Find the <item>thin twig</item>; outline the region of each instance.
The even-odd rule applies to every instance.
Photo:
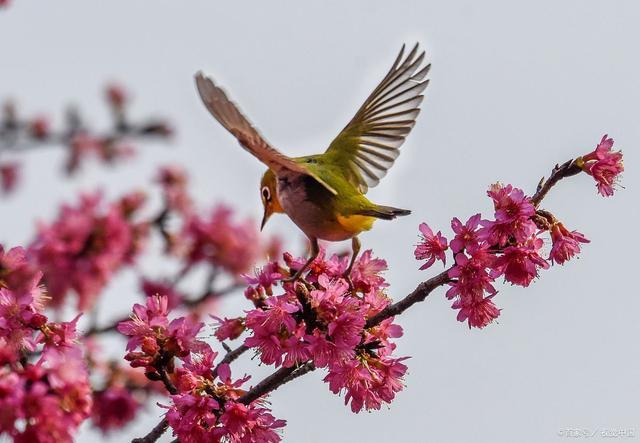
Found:
[[[537,190],[533,197],[531,198],[531,202],[537,207],[555,184],[564,178],[579,174],[582,170],[577,164],[575,160],[570,160],[560,165],[555,165],[549,178],[544,182],[544,178],[541,180]]]
[[[377,314],[370,318],[366,323],[365,328],[370,328],[380,323],[387,318],[400,314],[416,303],[424,301],[429,294],[436,288],[445,284],[450,281],[448,274],[449,270],[445,270],[436,276],[419,284],[414,291],[399,301],[389,305]]]
[[[153,443],[157,441],[164,433],[168,427],[168,422],[164,417],[148,434],[143,437],[139,438],[134,438],[131,443]]]
[[[235,360],[241,355],[249,349],[248,347],[243,344],[237,348],[228,352],[225,356],[212,371],[213,377],[216,377],[221,365],[225,364],[229,364]]]

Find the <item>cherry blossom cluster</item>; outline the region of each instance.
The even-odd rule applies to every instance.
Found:
[[[57,220],[50,224],[41,224],[36,238],[30,249],[37,264],[44,273],[44,279],[53,307],[60,307],[72,291],[77,295],[79,312],[91,309],[99,295],[115,273],[124,266],[132,264],[142,249],[149,232],[149,222],[134,220],[146,197],[140,193],[133,193],[125,196],[114,203],[106,204],[99,193],[81,195],[78,205],[63,205]]]
[[[69,322],[51,322],[44,313],[46,298],[44,290],[40,285],[42,273],[34,269],[27,260],[25,249],[15,248],[6,251],[0,246],[0,434],[7,434],[17,442],[71,442],[74,431],[91,414],[92,398],[88,369],[78,342],[76,327],[78,317]]]
[[[356,261],[349,280],[345,278],[349,257],[332,256],[326,259],[323,249],[302,279],[295,283],[284,280],[303,265],[305,259],[296,259],[286,253],[284,257],[286,269],[273,262],[268,264],[246,281],[250,284],[244,294],[256,306],[242,318],[221,320],[215,336],[221,340],[238,338],[243,326],[250,332],[243,345],[256,350],[264,364],[290,367],[312,362],[316,368],[327,368],[328,373],[324,380],[334,394],[343,393],[353,412],[380,408],[383,403],[390,403],[402,388],[402,380],[407,368],[402,362],[406,359],[393,357],[395,346],[392,339],[402,336],[402,329],[390,318],[370,327],[365,326],[368,320],[389,305],[390,300],[386,293],[387,284],[381,273],[387,269],[386,261],[373,257],[370,250],[365,251]],[[274,292],[274,285],[281,285],[281,290]]]
[[[18,153],[27,150],[58,145],[66,147],[66,158],[65,169],[68,174],[75,173],[86,159],[93,157],[109,165],[131,157],[135,152],[131,142],[135,139],[154,137],[165,139],[172,135],[172,128],[164,120],[152,119],[138,123],[131,123],[128,110],[130,96],[122,86],[110,83],[105,89],[105,97],[113,119],[113,128],[102,135],[90,130],[75,107],[70,107],[66,113],[66,124],[64,128],[54,130],[50,119],[42,114],[29,118],[20,118],[16,106],[12,101],[5,102],[0,119],[0,191],[8,194],[16,188],[20,175],[20,164],[16,159],[1,159],[5,153],[15,157]]]
[[[583,234],[575,230],[571,231],[549,211],[539,208],[540,198],[546,190],[542,182],[535,196],[527,197],[523,191],[510,185],[493,184],[487,193],[493,202],[494,214],[493,219],[482,219],[481,214],[476,214],[463,223],[457,218],[452,218],[451,225],[454,236],[449,243],[439,230],[436,234],[426,223],[420,224],[421,240],[414,251],[417,260],[426,260],[421,269],[429,268],[438,260],[446,264],[446,251],[450,249],[455,263],[448,271],[450,287],[445,296],[454,300],[452,307],[458,311],[457,320],[468,323],[469,327],[483,328],[499,316],[501,312],[492,301],[497,292],[492,283],[500,277],[511,284],[526,287],[538,276],[540,271],[549,268],[551,264],[563,264],[581,252],[581,244],[590,242]],[[568,176],[583,171],[595,179],[599,193],[604,196],[611,196],[620,175],[624,169],[621,152],[612,151],[614,140],[605,135],[595,150],[564,165]],[[544,233],[550,236],[551,247],[547,254],[543,253]],[[553,184],[554,175],[547,182]],[[559,174],[560,166],[553,172]]]
[[[120,323],[117,330],[129,337],[126,359],[131,362],[131,367],[144,367],[146,378],[163,381],[170,394],[171,404],[167,406],[166,420],[181,441],[202,442],[236,441],[241,442],[276,442],[281,440],[276,430],[284,426],[285,422],[274,418],[260,399],[246,404],[240,401],[245,391],[241,387],[250,377],[232,380],[229,365],[224,363],[216,365],[215,361],[218,355],[208,344],[198,338],[204,324],[184,317],[180,317],[169,321],[168,297],[156,295],[147,298],[146,305],[135,304],[131,319]]]

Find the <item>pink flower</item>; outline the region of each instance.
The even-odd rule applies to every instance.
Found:
[[[351,402],[351,410],[356,413],[363,409],[380,409],[383,402],[390,403],[394,398],[396,393],[403,388],[402,380],[407,368],[401,361],[406,359],[392,359],[388,358],[380,359],[364,355],[347,361],[340,365],[332,366],[324,380],[329,384],[329,389],[336,394],[345,393],[345,405]]]
[[[124,87],[116,83],[112,83],[107,86],[105,91],[107,100],[114,108],[121,109],[125,104],[128,99],[128,94]]]
[[[469,327],[484,327],[500,314],[491,300],[496,291],[492,284],[495,278],[487,269],[493,266],[495,259],[485,248],[478,248],[469,257],[462,253],[456,254],[456,266],[449,271],[449,275],[453,280],[450,284],[450,288],[445,295],[450,299],[455,298],[452,308],[459,310],[457,320],[463,322],[468,319]],[[485,292],[491,295],[485,298]]]
[[[267,263],[262,269],[255,271],[255,277],[245,274],[242,276],[247,284],[262,286],[268,295],[272,295],[272,286],[282,279],[284,277],[281,273],[277,261]]]
[[[134,419],[139,408],[140,404],[128,389],[118,386],[110,387],[105,390],[94,393],[94,397],[92,415],[93,424],[97,427],[104,433],[119,429],[125,426]]]
[[[29,131],[34,138],[39,139],[45,139],[49,135],[50,129],[50,124],[47,118],[41,116],[33,119],[29,124]]]
[[[31,294],[34,298],[38,300],[40,310],[44,309],[45,299],[43,292],[38,286],[42,277],[42,272],[36,269],[27,259],[27,251],[22,247],[15,247],[6,252],[0,243],[0,288],[4,287],[21,294],[27,292]]]
[[[78,295],[78,310],[85,310],[93,306],[97,297],[109,280],[122,266],[133,262],[140,249],[147,232],[144,224],[138,224],[130,220],[131,214],[123,212],[124,207],[118,202],[102,209],[100,194],[82,196],[79,206],[63,206],[58,219],[53,224],[40,226],[39,235],[30,249],[38,265],[44,272],[44,279],[53,305],[57,307],[62,305],[69,291],[73,290]]]
[[[480,241],[478,237],[478,229],[481,219],[481,214],[476,214],[468,219],[464,226],[458,218],[452,218],[451,225],[452,229],[456,235],[450,243],[450,247],[455,254],[465,249],[472,252],[478,247]]]
[[[225,270],[233,275],[240,275],[247,272],[261,256],[263,251],[259,240],[259,233],[254,223],[250,220],[240,223],[232,221],[232,212],[229,208],[222,206],[217,206],[209,219],[204,219],[193,214],[187,222],[183,234],[185,241],[189,244],[187,254],[189,262],[193,263],[206,261]]]
[[[319,253],[315,260],[309,265],[307,273],[304,277],[306,281],[313,283],[317,282],[318,276],[324,274],[329,277],[342,277],[348,266],[349,260],[349,256],[340,256],[333,254],[328,260],[326,257],[326,250],[321,243]],[[306,263],[306,257],[294,257],[288,252],[284,254],[284,262],[289,268],[292,275]]]
[[[217,418],[216,413],[220,408],[220,404],[210,396],[205,393],[200,393],[195,392],[181,393],[171,396],[173,405],[169,409],[166,414],[166,418],[174,433],[181,441],[199,443],[217,442],[224,434],[224,430],[216,427],[217,423]]]
[[[146,306],[134,304],[131,320],[120,322],[117,327],[118,331],[130,337],[127,346],[128,353],[125,358],[134,366],[145,366],[149,372],[155,372],[155,364],[161,349],[164,353],[163,358],[175,356],[183,358],[187,356],[192,352],[204,352],[210,347],[204,342],[196,338],[204,323],[197,323],[188,318],[181,317],[168,322],[168,301],[166,296],[147,297]],[[142,352],[135,351],[139,346]]]
[[[186,171],[182,168],[175,165],[170,165],[161,167],[158,172],[157,181],[162,186],[165,202],[169,209],[173,209],[181,213],[186,214],[190,213],[193,204],[187,192],[187,188],[188,180]]]
[[[0,425],[0,430],[9,433],[16,442],[39,442],[50,443],[59,442],[72,443],[73,435],[79,425],[90,415],[92,401],[87,369],[80,349],[76,347],[62,350],[49,350],[43,353],[38,363],[34,365],[17,366],[13,371],[0,368]],[[14,409],[10,411],[4,408],[9,405]]]
[[[433,265],[436,260],[440,260],[446,265],[446,259],[445,252],[447,249],[447,240],[442,236],[440,231],[434,235],[430,227],[425,223],[421,223],[419,229],[422,234],[422,242],[416,246],[414,253],[416,260],[427,260],[427,262],[420,267],[420,271],[426,269]]]
[[[261,361],[266,364],[282,365],[283,357],[289,348],[299,340],[297,324],[292,314],[301,310],[298,306],[288,301],[284,295],[279,297],[269,297],[266,301],[264,309],[258,308],[248,312],[245,323],[247,328],[251,330],[253,335],[246,338],[244,344],[249,347],[256,347],[260,352]]]
[[[281,441],[280,437],[274,430],[284,427],[287,421],[275,419],[268,409],[256,406],[253,403],[247,406],[236,402],[227,402],[225,405],[225,411],[220,417],[221,424],[225,427],[230,442],[257,443],[276,443]]]
[[[468,320],[469,328],[474,327],[483,328],[490,323],[500,315],[500,311],[492,301],[493,295],[486,297],[475,295],[470,297],[462,297],[455,301],[452,307],[453,309],[460,309],[456,319],[461,322]]]
[[[504,186],[496,182],[487,193],[493,199],[495,210],[495,221],[489,221],[485,220],[481,221],[482,228],[479,232],[479,238],[485,241],[490,245],[505,246],[512,237],[517,242],[524,242],[535,232],[536,227],[531,218],[535,213],[535,208],[523,191],[510,185]]]
[[[222,341],[227,340],[235,340],[244,332],[245,328],[244,322],[244,318],[240,317],[230,319],[225,317],[224,319],[211,315],[212,318],[218,322],[216,329],[215,336],[218,340]]]
[[[365,251],[357,258],[351,273],[351,278],[356,290],[358,290],[365,294],[377,292],[389,286],[381,274],[389,268],[385,259],[373,258],[371,249]]]
[[[18,183],[20,172],[20,164],[13,162],[11,163],[4,163],[0,164],[0,188],[3,192],[7,194],[13,191]]]
[[[612,151],[614,141],[605,134],[595,150],[588,154],[577,160],[577,164],[581,167],[583,171],[590,175],[596,180],[598,191],[601,195],[607,197],[613,195],[614,191],[614,187],[617,183],[620,175],[624,170],[623,159],[623,155],[621,151]]]
[[[146,305],[134,304],[131,319],[126,321],[120,322],[116,329],[123,334],[132,337],[127,346],[127,350],[132,350],[139,346],[143,337],[155,335],[154,328],[161,329],[165,329],[168,325],[168,300],[166,296],[155,295],[151,297],[147,297]]]
[[[545,269],[549,269],[549,264],[539,255],[539,251],[543,244],[542,239],[533,237],[522,244],[508,247],[504,249],[503,254],[497,257],[492,267],[492,276],[496,278],[501,275],[504,275],[505,279],[513,284],[527,287],[533,279],[537,277],[539,268]]]
[[[462,254],[457,254],[455,258],[456,264],[448,273],[450,278],[455,279],[450,284],[450,288],[445,295],[450,299],[457,297],[463,297],[463,298],[481,295],[485,292],[495,295],[496,291],[492,284],[495,279],[486,269],[493,265],[494,257],[484,249],[477,249],[469,256]]]
[[[558,264],[562,264],[581,252],[580,243],[588,243],[590,242],[584,235],[577,231],[573,231],[569,232],[562,223],[558,222],[551,227],[552,248],[550,254],[549,259]]]

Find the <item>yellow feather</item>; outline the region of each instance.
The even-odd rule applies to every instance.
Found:
[[[336,215],[337,219],[340,225],[346,230],[357,234],[357,233],[370,230],[376,218],[368,216],[360,215],[356,215],[346,216]]]

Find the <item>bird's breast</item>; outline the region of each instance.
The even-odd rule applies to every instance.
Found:
[[[299,174],[289,174],[278,177],[278,198],[284,211],[291,219],[307,236],[330,241],[340,241],[348,239],[356,235],[363,230],[353,225],[343,225],[339,219],[345,217],[340,217],[335,208],[335,200],[336,196],[331,193],[310,176]]]

